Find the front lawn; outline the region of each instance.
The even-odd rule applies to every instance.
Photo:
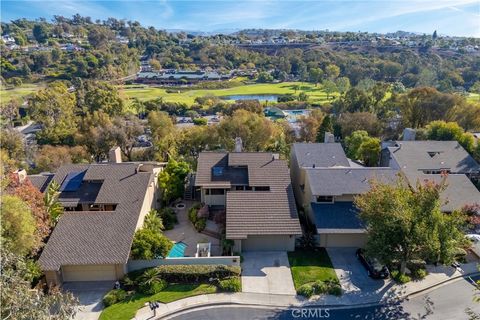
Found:
[[[100,316],[99,320],[129,320],[134,317],[138,309],[142,308],[144,304],[150,301],[158,301],[163,303],[167,303],[188,297],[197,295],[213,293],[217,290],[215,286],[207,284],[176,284],[167,287],[165,290],[153,295],[146,295],[138,293],[134,295],[126,301],[114,304],[104,309]]]
[[[291,269],[291,271],[294,283],[296,289],[305,284],[314,282],[318,280],[324,281],[329,279],[338,281],[337,277],[327,252],[324,248],[316,250],[300,250],[292,252],[288,252],[288,257]]]

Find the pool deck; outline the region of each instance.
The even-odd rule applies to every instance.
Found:
[[[213,256],[221,254],[220,249],[220,240],[202,233],[198,233],[188,219],[188,209],[197,202],[191,201],[185,201],[186,207],[182,209],[173,208],[177,214],[178,222],[172,230],[164,231],[164,235],[170,239],[175,242],[184,242],[187,246],[185,249],[185,256],[190,257],[194,257],[196,252],[197,247],[197,243],[210,242],[211,244],[211,255]]]

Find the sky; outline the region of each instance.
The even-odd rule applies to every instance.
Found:
[[[96,19],[114,18],[139,21],[143,26],[153,26],[159,29],[179,29],[191,31],[225,31],[249,28],[316,30],[346,31],[393,32],[399,30],[431,34],[434,30],[443,35],[480,37],[480,0],[372,0],[368,1],[324,0],[255,0],[218,0],[214,1],[204,0],[189,1],[183,0],[95,0],[1,0],[1,21],[5,22],[20,18],[34,19],[43,17],[49,20],[55,15],[71,16],[76,13]]]

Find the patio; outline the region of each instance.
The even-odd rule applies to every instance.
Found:
[[[181,241],[187,245],[185,249],[185,256],[194,257],[196,252],[198,243],[211,243],[211,256],[216,256],[221,255],[220,240],[209,235],[197,232],[188,218],[188,209],[197,202],[189,201],[184,201],[185,207],[183,208],[179,208],[175,207],[174,209],[177,215],[178,222],[173,229],[164,231],[164,235],[173,241],[177,242]],[[212,222],[209,219],[208,222]]]

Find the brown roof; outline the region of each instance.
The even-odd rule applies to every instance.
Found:
[[[269,187],[270,191],[228,191],[226,197],[226,236],[230,239],[243,239],[250,235],[290,235],[301,234],[301,230],[291,184],[289,170],[286,161],[275,159],[272,153],[256,153],[242,152],[236,153],[214,152],[204,152],[199,155],[196,178],[196,185],[206,187],[222,187],[229,188],[241,181],[252,187]],[[235,174],[243,174],[243,179],[236,176],[232,179],[231,170],[240,170],[244,171],[236,171]],[[214,167],[221,167],[221,175],[214,176]]]
[[[79,202],[105,204],[116,204],[115,211],[99,211],[65,212],[60,218],[53,232],[40,257],[39,262],[43,270],[57,270],[63,265],[108,264],[121,264],[127,262],[133,237],[148,186],[153,182],[153,174],[149,172],[142,172],[137,170],[139,164],[133,163],[114,164],[67,165],[60,168],[53,178],[61,185],[68,173],[86,170],[82,185],[76,192],[62,192],[59,198],[65,206],[68,202],[70,194],[73,193],[75,201]],[[83,187],[91,185],[89,180],[95,180],[99,189]],[[89,193],[94,190],[93,196]],[[83,192],[88,193],[87,197]]]

